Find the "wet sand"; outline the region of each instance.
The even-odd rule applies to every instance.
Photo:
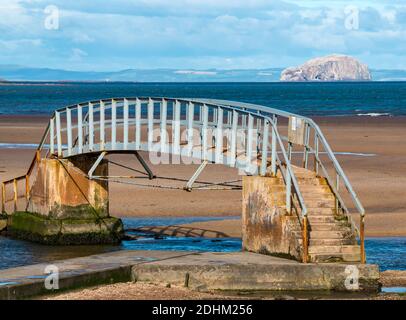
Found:
[[[366,236],[406,236],[406,117],[327,117],[315,119],[320,125],[334,152],[348,152],[376,154],[368,157],[349,155],[336,155],[364,206],[367,214],[366,229]],[[241,214],[241,190],[196,190],[188,193],[182,190],[141,188],[131,185],[111,183],[110,210],[114,216],[237,216]],[[43,133],[48,117],[24,116],[0,116],[0,143],[38,143]],[[25,173],[34,155],[34,151],[25,149],[0,149],[0,180],[3,181]],[[209,165],[198,180],[214,182],[227,181],[239,179],[236,170],[217,165]],[[152,167],[155,174],[161,177],[175,177],[189,179],[198,165],[161,165]],[[234,236],[239,236],[241,222],[234,220],[194,223],[192,227],[217,231]],[[132,155],[117,155],[110,158],[115,161],[138,169],[142,169]],[[184,182],[172,182],[162,179],[150,181],[143,179],[136,179],[135,183],[150,184],[163,183],[171,187],[182,187]],[[134,174],[116,166],[111,166],[111,173],[116,174]]]

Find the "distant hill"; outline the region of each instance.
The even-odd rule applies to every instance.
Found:
[[[41,68],[34,68],[15,65],[0,65],[0,79],[4,79],[8,81],[120,81],[143,82],[274,82],[278,82],[283,68],[251,69],[235,69],[231,70],[209,69],[205,70],[183,69],[131,69],[109,72],[81,71],[72,71],[59,69]],[[371,70],[373,80],[378,81],[406,81],[406,70]]]

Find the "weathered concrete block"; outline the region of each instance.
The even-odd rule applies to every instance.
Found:
[[[43,159],[41,161],[35,181],[30,193],[30,199],[28,207],[28,212],[34,212],[49,217],[60,219],[66,218],[89,219],[101,218],[109,216],[108,194],[108,181],[88,180],[86,174],[95,161],[94,157],[78,157],[73,160]],[[104,176],[108,175],[108,161],[101,161],[94,174]]]
[[[119,243],[123,237],[124,231],[122,222],[119,218],[109,217],[98,219],[58,219],[48,218],[41,215],[27,212],[16,212],[11,216],[11,220],[8,229],[9,233],[14,237],[45,244],[56,245],[87,244],[110,244]]]
[[[300,226],[297,217],[286,213],[285,207],[285,203],[286,194],[283,186],[275,183],[276,179],[270,177],[248,176],[243,176],[243,183],[242,218],[242,230],[243,250],[259,253],[292,258],[301,260],[302,255],[300,241],[297,237],[300,232]]]
[[[17,212],[12,215],[9,227],[10,234],[16,237],[46,244],[95,244],[116,243],[120,242],[123,236],[123,225],[120,219],[109,217],[108,181],[88,180],[87,173],[95,161],[95,157],[81,156],[70,159],[42,159],[38,167],[37,176],[31,189],[27,212]],[[93,174],[103,176],[108,176],[108,161],[102,161]]]

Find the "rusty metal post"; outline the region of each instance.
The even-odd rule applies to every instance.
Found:
[[[308,221],[307,216],[304,216],[303,219],[303,263],[307,263],[308,261]]]
[[[18,211],[17,210],[17,206],[18,194],[17,183],[17,179],[14,179],[13,181],[14,197],[14,212]]]
[[[36,153],[36,160],[37,164],[39,164],[41,159],[41,155],[40,150],[37,150]]]
[[[2,203],[1,212],[3,213],[7,212],[5,210],[6,194],[5,183],[2,183]]]
[[[29,184],[30,184],[29,175],[26,175],[25,178],[26,185],[24,186],[26,187],[25,194],[26,200],[28,205],[29,193],[30,189]]]
[[[361,263],[364,264],[366,263],[365,244],[365,238],[364,229],[365,221],[365,217],[366,216],[362,215],[360,217],[360,243],[361,259]]]

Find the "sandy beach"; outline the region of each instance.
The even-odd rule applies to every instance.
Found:
[[[406,117],[321,117],[315,119],[320,125],[334,152],[348,152],[368,154],[370,156],[350,155],[336,155],[365,207],[367,215],[366,226],[366,236],[373,237],[406,236],[406,199],[405,195],[406,181]],[[190,192],[180,190],[141,188],[137,186],[111,183],[110,209],[111,215],[123,217],[132,216],[239,216],[241,212],[241,190],[197,190]],[[0,143],[38,143],[43,133],[48,117],[40,116],[0,116]],[[10,149],[0,148],[0,180],[3,181],[25,173],[34,155],[34,149]],[[192,224],[188,227],[205,229],[223,233],[229,236],[240,236],[240,220],[228,220]],[[209,165],[198,180],[214,182],[238,180],[237,170],[217,165]],[[197,167],[197,165],[161,165],[152,167],[155,174],[161,177],[177,177],[188,179]],[[110,158],[116,162],[138,169],[142,169],[132,155],[117,155]],[[121,167],[111,166],[111,172],[119,174],[126,172]],[[178,182],[175,186],[182,186],[183,182]],[[173,182],[166,183],[173,186]]]

